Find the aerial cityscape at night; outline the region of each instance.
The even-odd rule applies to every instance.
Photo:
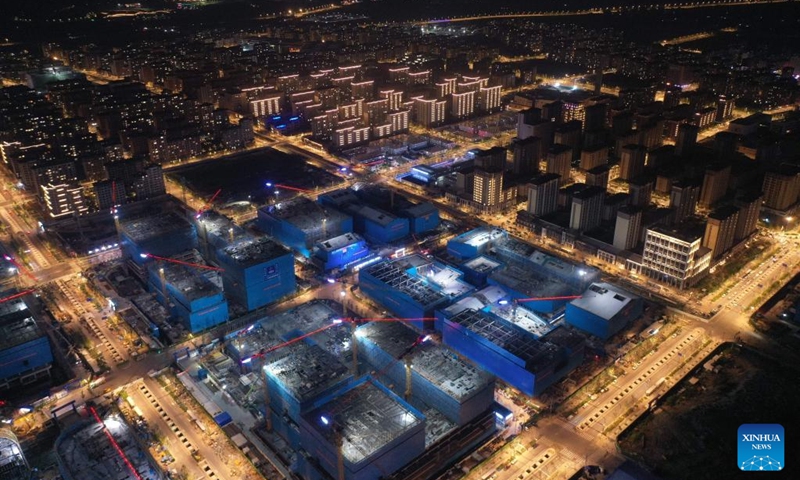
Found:
[[[704,480],[800,478],[800,70],[800,2],[796,0],[723,0],[640,3],[629,0],[144,0],[128,3],[106,0],[35,0],[2,7],[0,33],[0,480]]]

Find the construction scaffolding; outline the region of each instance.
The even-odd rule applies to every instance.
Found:
[[[345,459],[352,464],[358,464],[382,450],[397,439],[417,427],[424,424],[425,420],[419,413],[409,408],[370,381],[368,381],[304,416],[307,423],[316,427],[317,432],[332,445],[336,445],[341,437],[342,452]]]
[[[505,323],[505,321],[484,312],[470,309],[466,309],[450,319],[450,321],[459,324],[523,361],[526,370],[534,373],[551,367],[552,362],[559,357],[559,348],[552,344],[539,341],[529,335],[523,333]]]
[[[29,478],[30,474],[30,468],[22,452],[20,444],[16,436],[10,429],[2,428],[0,431],[0,480],[20,480]]]
[[[432,288],[422,279],[413,276],[409,274],[394,263],[390,262],[382,262],[361,270],[367,273],[390,288],[407,295],[413,300],[424,308],[428,306],[434,305],[446,298],[444,294]]]
[[[74,431],[68,430],[56,443],[56,450],[62,467],[61,471],[66,480],[101,480],[133,478],[130,468],[134,469],[141,479],[159,480],[164,478],[160,468],[151,464],[150,458],[139,446],[134,437],[134,433],[119,415],[109,414],[102,419],[103,423],[95,423],[94,421]],[[111,438],[116,442],[116,446],[112,443]],[[126,464],[126,458],[130,464]]]
[[[344,381],[351,375],[349,369],[334,356],[319,346],[300,341],[275,351],[274,355],[278,357],[267,362],[264,369],[268,376],[273,377],[280,383],[280,387],[285,390],[300,403],[318,398],[322,393]]]

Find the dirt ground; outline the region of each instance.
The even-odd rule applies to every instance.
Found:
[[[769,472],[770,480],[800,478],[800,459],[797,454],[800,450],[800,410],[797,405],[800,395],[800,366],[784,366],[756,352],[731,345],[715,364],[714,372],[702,369],[693,377],[698,380],[693,386],[687,379],[667,397],[662,405],[633,428],[623,433],[619,440],[620,449],[629,457],[649,467],[655,474],[667,479],[717,480],[722,479],[752,478],[752,472],[741,472],[737,467],[737,429],[743,423],[777,423],[785,426],[786,468],[781,472]]]

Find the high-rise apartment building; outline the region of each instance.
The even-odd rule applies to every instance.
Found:
[[[555,144],[550,149],[547,155],[546,164],[546,172],[558,174],[561,177],[559,181],[562,186],[566,184],[570,181],[570,176],[572,156],[572,149],[566,145]]]
[[[41,186],[45,209],[50,218],[60,218],[72,215],[82,215],[88,212],[88,206],[84,198],[83,189],[80,185],[58,184],[59,185],[48,184]]]
[[[602,218],[603,200],[605,196],[605,190],[598,187],[588,187],[573,194],[570,215],[570,228],[574,230],[583,231],[589,230],[599,225]]]
[[[595,146],[593,147],[589,147],[582,150],[580,156],[580,168],[587,171],[599,166],[604,165],[608,163],[608,147],[604,146]]]
[[[699,128],[695,125],[687,123],[682,123],[678,128],[678,130],[674,154],[680,157],[683,157],[691,155],[697,142]]]
[[[503,171],[494,169],[490,170],[476,169],[474,173],[473,201],[479,204],[483,207],[493,207],[498,205],[502,202],[503,182]]]
[[[501,106],[501,86],[497,85],[498,86],[486,87],[482,87],[478,90],[477,105],[478,110],[483,113],[489,113],[498,111]]]
[[[619,178],[626,181],[629,181],[641,175],[644,171],[647,150],[645,146],[631,144],[623,146],[620,155],[620,171]]]
[[[591,186],[597,186],[603,188],[604,190],[608,188],[610,166],[606,165],[599,165],[585,172],[585,184]]]
[[[446,114],[446,101],[433,99],[414,98],[414,116],[415,122],[425,127],[429,127],[438,126],[444,123]]]
[[[529,137],[525,139],[516,138],[512,140],[512,159],[511,172],[518,175],[528,175],[537,172],[539,167],[539,156],[541,149],[540,144],[541,140],[537,137]]]
[[[558,207],[559,181],[560,177],[556,174],[552,173],[545,173],[534,178],[528,186],[528,196],[527,211],[532,214],[538,216],[543,216],[556,211]]]
[[[456,120],[468,118],[475,113],[475,109],[476,91],[466,91],[461,93],[454,93],[450,95],[451,103],[451,117]]]
[[[800,169],[794,166],[782,166],[778,170],[767,172],[765,175],[763,184],[764,200],[764,206],[770,209],[780,212],[786,212],[797,203],[800,192]]]
[[[686,218],[695,214],[697,204],[700,192],[699,186],[687,181],[680,181],[672,184],[670,192],[670,202],[669,206],[674,210],[673,219],[675,223],[679,223]]]
[[[739,215],[734,236],[734,241],[738,242],[748,237],[757,230],[757,225],[763,197],[760,193],[755,194],[744,195],[736,199],[735,205],[739,208]]]
[[[618,249],[623,250],[631,249],[636,247],[640,240],[641,235],[642,209],[638,207],[629,205],[623,205],[618,209],[616,219],[613,241],[613,246]]]
[[[712,253],[712,259],[718,258],[730,249],[734,245],[735,232],[739,214],[739,209],[731,205],[727,205],[716,209],[708,215],[705,231],[703,239],[702,245],[710,249]]]
[[[713,205],[725,196],[727,191],[730,177],[731,168],[729,164],[711,166],[707,168],[705,174],[699,202],[702,206],[709,207]]]

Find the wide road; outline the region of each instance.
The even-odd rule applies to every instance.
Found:
[[[175,469],[179,471],[184,467],[192,480],[204,478],[205,474],[192,456],[191,451],[185,447],[170,425],[176,421],[180,421],[182,426],[188,416],[184,414],[177,416],[169,415],[166,420],[159,410],[167,412],[166,407],[174,401],[159,388],[158,394],[154,394],[151,388],[152,381],[146,385],[143,380],[131,384],[125,389],[128,395],[141,410],[148,425],[154,431],[158,431],[163,439],[162,443],[167,449],[170,455],[174,458],[175,462],[167,465],[161,464],[165,470]]]
[[[775,292],[769,288],[783,277],[791,278],[800,268],[800,240],[793,238],[787,238],[777,233],[779,240],[777,252],[769,258],[754,261],[742,269],[744,273],[728,283],[725,293],[712,308],[716,310],[723,308],[728,308],[737,312],[749,314],[755,310],[753,303],[758,297],[764,295],[770,291]]]
[[[581,410],[570,418],[569,422],[576,427],[577,431],[588,438],[595,438],[600,435],[608,436],[610,440],[615,439],[617,435],[632,419],[637,417],[645,407],[639,402],[652,400],[683,378],[684,368],[678,371],[692,356],[703,348],[709,339],[702,328],[694,328],[688,332],[673,336],[667,339],[654,351],[640,363],[625,367],[625,374],[607,387],[605,392],[601,393],[584,405]],[[695,363],[702,359],[705,355],[693,359]]]

